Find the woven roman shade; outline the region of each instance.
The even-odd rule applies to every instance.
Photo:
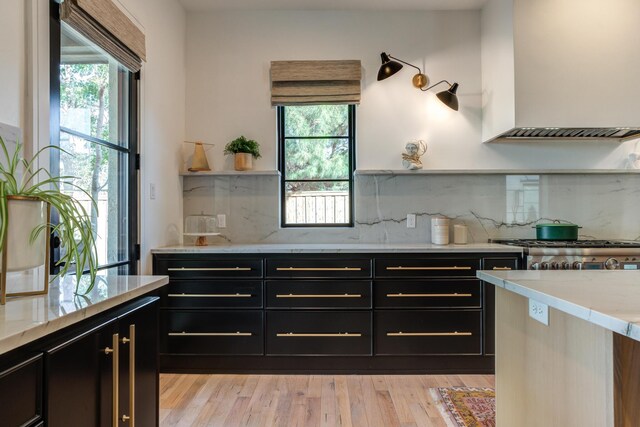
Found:
[[[133,72],[139,71],[143,60],[146,60],[145,35],[111,0],[64,0],[60,7],[61,20],[68,24],[77,31],[100,47],[127,68]]]
[[[361,92],[360,84],[361,76],[361,60],[316,60],[314,61],[271,61],[271,102],[272,106],[295,105],[332,104],[359,104]]]

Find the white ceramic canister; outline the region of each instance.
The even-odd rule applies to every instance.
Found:
[[[433,217],[431,220],[431,240],[433,244],[443,245],[447,245],[449,242],[449,229],[450,219],[443,217]]]
[[[454,224],[453,228],[454,240],[454,244],[467,244],[468,242],[468,228],[466,225],[462,224]]]

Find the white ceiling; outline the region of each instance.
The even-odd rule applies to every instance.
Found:
[[[223,10],[389,10],[409,11],[418,10],[449,10],[480,9],[487,0],[179,0],[188,11]]]

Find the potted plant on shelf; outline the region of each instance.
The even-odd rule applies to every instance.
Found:
[[[61,185],[82,192],[88,201],[97,209],[96,201],[84,190],[73,183],[74,177],[68,176],[51,176],[45,167],[33,170],[35,162],[42,153],[49,149],[64,151],[58,147],[48,146],[38,151],[29,161],[21,157],[22,144],[17,144],[14,152],[10,154],[4,140],[0,137],[0,186],[0,252],[2,252],[2,279],[6,278],[7,271],[21,271],[45,264],[45,292],[48,284],[48,251],[49,233],[55,233],[60,240],[61,256],[56,264],[59,268],[59,272],[54,278],[65,275],[70,272],[77,272],[75,293],[79,295],[84,271],[88,271],[88,284],[82,293],[87,293],[94,287],[97,270],[97,250],[89,213],[79,200],[61,191]],[[58,224],[51,224],[49,211],[52,207],[58,212]],[[6,295],[6,282],[2,282],[2,294]],[[38,254],[44,255],[44,260],[35,260]],[[44,178],[36,183],[39,177]],[[8,256],[11,262],[7,262]]]
[[[261,157],[259,144],[254,140],[247,140],[244,136],[240,136],[226,145],[224,151],[224,155],[234,154],[234,166],[235,170],[240,171],[249,170],[253,169],[253,158],[259,158]]]

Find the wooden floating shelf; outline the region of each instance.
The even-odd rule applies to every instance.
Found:
[[[244,171],[226,170],[221,171],[217,171],[195,172],[180,172],[180,176],[186,177],[209,176],[217,176],[221,177],[226,176],[279,176],[280,172],[276,170],[258,170]]]

